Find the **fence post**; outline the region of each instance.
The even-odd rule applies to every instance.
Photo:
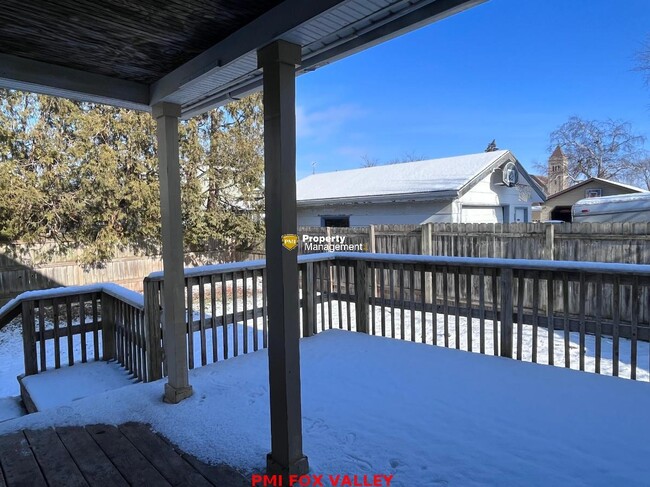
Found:
[[[38,372],[35,336],[35,306],[34,301],[23,301],[22,306],[22,328],[24,355],[25,376],[37,374]]]
[[[147,363],[147,381],[154,381],[162,378],[163,375],[162,370],[163,355],[162,350],[161,310],[157,289],[158,283],[145,278],[143,282],[144,300],[145,340]]]
[[[102,338],[102,360],[106,361],[111,360],[116,358],[115,329],[115,300],[110,296],[105,293],[101,293],[101,316]]]
[[[314,276],[314,265],[312,261],[305,264],[302,270],[302,295],[303,305],[302,309],[303,317],[303,337],[309,337],[313,335],[316,329],[315,316],[315,309]]]
[[[544,251],[545,255],[545,259],[550,260],[554,260],[554,240],[555,228],[554,224],[547,224],[545,231],[545,246]]]
[[[354,271],[355,299],[356,330],[357,332],[368,333],[369,327],[369,297],[367,264],[366,261],[357,259],[355,263]]]
[[[433,227],[433,223],[428,223],[421,225],[421,255],[433,255],[433,233],[432,231]],[[424,293],[426,302],[430,303],[434,303],[434,298],[432,293],[432,289],[430,284],[427,279],[425,282],[425,288],[420,291]],[[433,278],[435,279],[435,275]]]
[[[513,270],[510,268],[502,268],[500,272],[500,289],[501,293],[500,308],[500,356],[512,358],[513,354]]]
[[[371,253],[376,253],[375,231],[375,226],[376,225],[373,224],[369,225],[369,233],[368,231],[369,245],[367,251]]]

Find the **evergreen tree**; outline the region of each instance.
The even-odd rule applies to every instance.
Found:
[[[55,242],[54,250],[61,251],[78,247],[82,249],[81,261],[88,265],[100,264],[113,257],[117,249],[128,247],[149,254],[159,252],[160,238],[159,188],[155,140],[155,123],[149,114],[103,106],[17,92],[0,90],[0,237],[34,243],[46,240]],[[192,250],[227,249],[236,244],[239,251],[253,247],[263,239],[261,219],[262,206],[261,191],[263,167],[261,96],[253,96],[182,123],[180,129],[183,215],[186,247]]]

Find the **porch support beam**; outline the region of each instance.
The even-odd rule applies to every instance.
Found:
[[[164,401],[175,404],[192,395],[192,388],[189,384],[188,373],[187,350],[184,297],[184,266],[180,168],[179,159],[179,136],[178,127],[181,108],[178,104],[162,103],[152,106],[152,113],[157,123],[157,130],[162,228],[162,245],[164,278],[163,283],[163,308],[162,313],[164,354],[168,372],[168,381],[165,385]]]
[[[267,457],[267,473],[284,475],[308,473],[308,461],[302,450],[302,428],[299,342],[300,337],[297,250],[289,250],[281,244],[282,234],[297,234],[296,184],[295,69],[301,59],[301,46],[284,41],[275,41],[258,51],[258,67],[263,69],[264,132],[266,232],[266,253],[269,330],[268,348],[269,366],[271,433],[272,450]]]

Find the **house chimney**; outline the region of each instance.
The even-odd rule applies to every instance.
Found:
[[[559,145],[558,145],[553,152],[548,162],[548,178],[547,191],[549,196],[568,188],[568,160],[562,151]]]

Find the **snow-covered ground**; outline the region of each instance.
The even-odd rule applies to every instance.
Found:
[[[40,411],[58,407],[86,397],[133,384],[135,380],[132,375],[116,362],[107,362],[99,361],[51,370],[24,378],[23,383],[36,407]]]
[[[502,485],[579,486],[646,485],[649,477],[650,424],[634,413],[650,409],[650,391],[645,383],[587,374],[556,367],[544,367],[501,358],[334,330],[301,340],[304,445],[313,473],[394,474],[394,486],[473,486]],[[115,424],[131,420],[147,422],[187,451],[211,462],[226,462],[245,471],[263,470],[270,443],[268,382],[266,350],[195,369],[189,373],[195,395],[175,406],[161,403],[163,382],[141,383],[86,398],[55,409],[0,423],[0,433],[28,427],[106,422]]]

